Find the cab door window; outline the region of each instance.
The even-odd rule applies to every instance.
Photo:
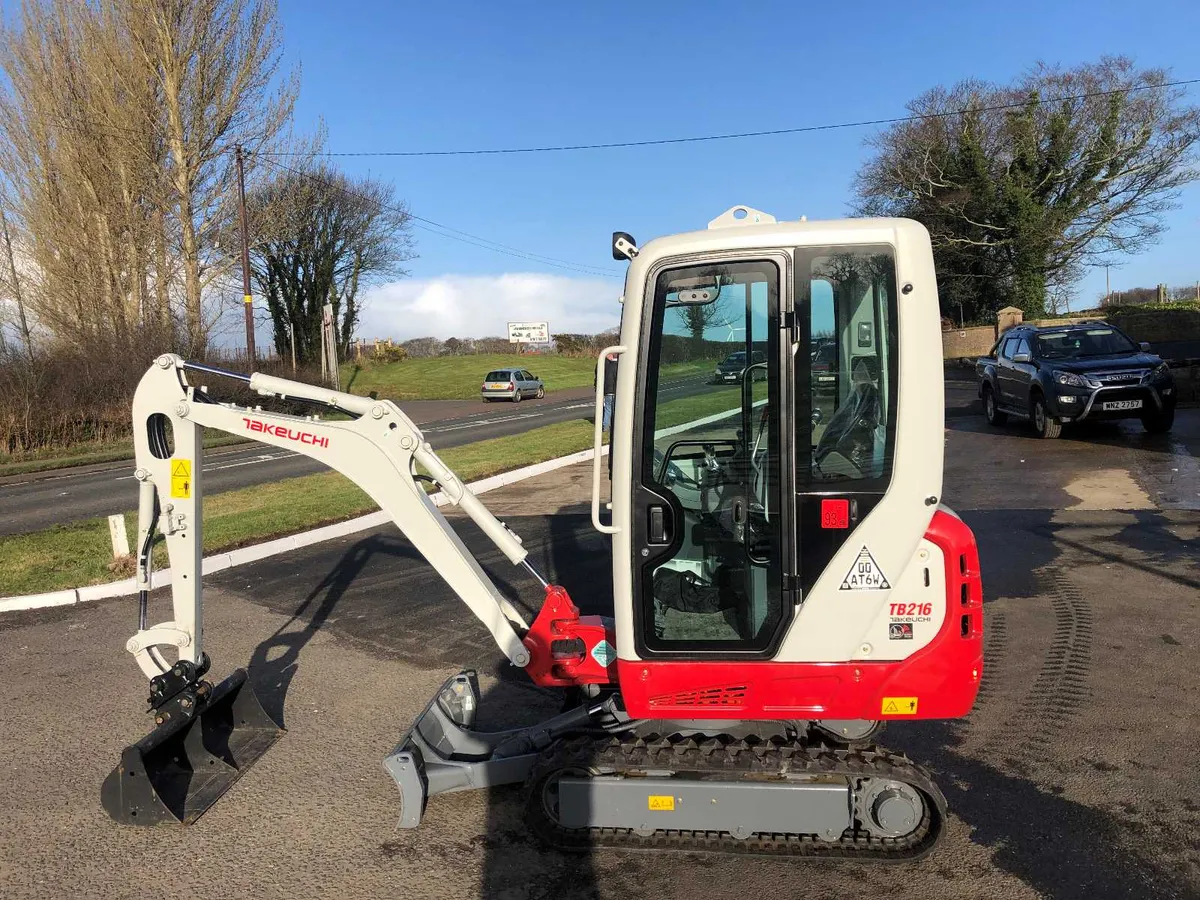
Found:
[[[633,503],[636,633],[640,653],[649,654],[735,651],[764,653],[781,632],[792,607],[782,588],[783,567],[781,481],[781,369],[780,266],[774,261],[753,261],[690,266],[662,271],[656,278],[643,373],[644,398],[640,420],[642,454],[640,472],[635,473]]]

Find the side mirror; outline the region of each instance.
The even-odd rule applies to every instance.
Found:
[[[630,234],[623,232],[614,232],[612,236],[612,255],[614,259],[619,261],[626,260],[632,260],[638,253],[638,248],[634,239]]]
[[[1149,342],[1143,341],[1139,343],[1140,350],[1144,352],[1151,352],[1151,346]]]
[[[1031,362],[1031,354],[1028,352],[1018,352],[1013,355],[1012,360],[1015,363],[1027,363]]]

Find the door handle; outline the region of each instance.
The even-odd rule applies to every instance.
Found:
[[[648,519],[647,544],[664,545],[670,543],[667,535],[666,510],[664,506],[656,505],[648,507]]]

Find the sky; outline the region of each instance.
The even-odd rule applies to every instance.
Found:
[[[280,4],[287,64],[302,67],[296,123],[303,130],[324,120],[330,152],[450,150],[650,139],[815,125],[903,115],[906,102],[931,87],[969,77],[1006,82],[1039,60],[1069,66],[1108,54],[1127,54],[1141,65],[1168,67],[1176,79],[1200,77],[1194,42],[1170,37],[1200,33],[1200,2],[1160,2],[1152,15],[1129,15],[1129,4],[1060,2],[856,4],[665,2],[636,5],[507,2],[397,3],[387,0],[286,0]],[[699,228],[733,205],[746,204],[782,218],[830,218],[849,214],[852,178],[870,151],[863,143],[875,129],[854,128],[799,135],[627,149],[492,156],[337,158],[346,172],[389,180],[417,216],[518,250],[507,256],[418,227],[410,277],[372,289],[359,333],[365,338],[503,334],[506,320],[548,319],[553,332],[598,331],[618,323],[622,268],[609,254],[612,231],[629,231],[641,244],[655,236]],[[1200,280],[1200,185],[1193,185],[1168,219],[1169,231],[1157,247],[1111,270],[1113,288]],[[1074,306],[1092,306],[1106,288],[1103,268],[1078,284]],[[524,258],[520,254],[560,259],[580,269],[554,267]],[[1200,84],[1188,96],[1200,104]]]

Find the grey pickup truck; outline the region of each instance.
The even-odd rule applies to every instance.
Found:
[[[1166,362],[1150,352],[1150,344],[1136,343],[1117,327],[1098,320],[1076,324],[1040,327],[1020,325],[1004,333],[989,354],[976,360],[980,396],[988,422],[999,427],[1011,416],[1029,420],[1042,438],[1058,438],[1064,425],[1092,420],[1139,418],[1149,433],[1167,433],[1173,425],[1176,397],[1175,381]]]

